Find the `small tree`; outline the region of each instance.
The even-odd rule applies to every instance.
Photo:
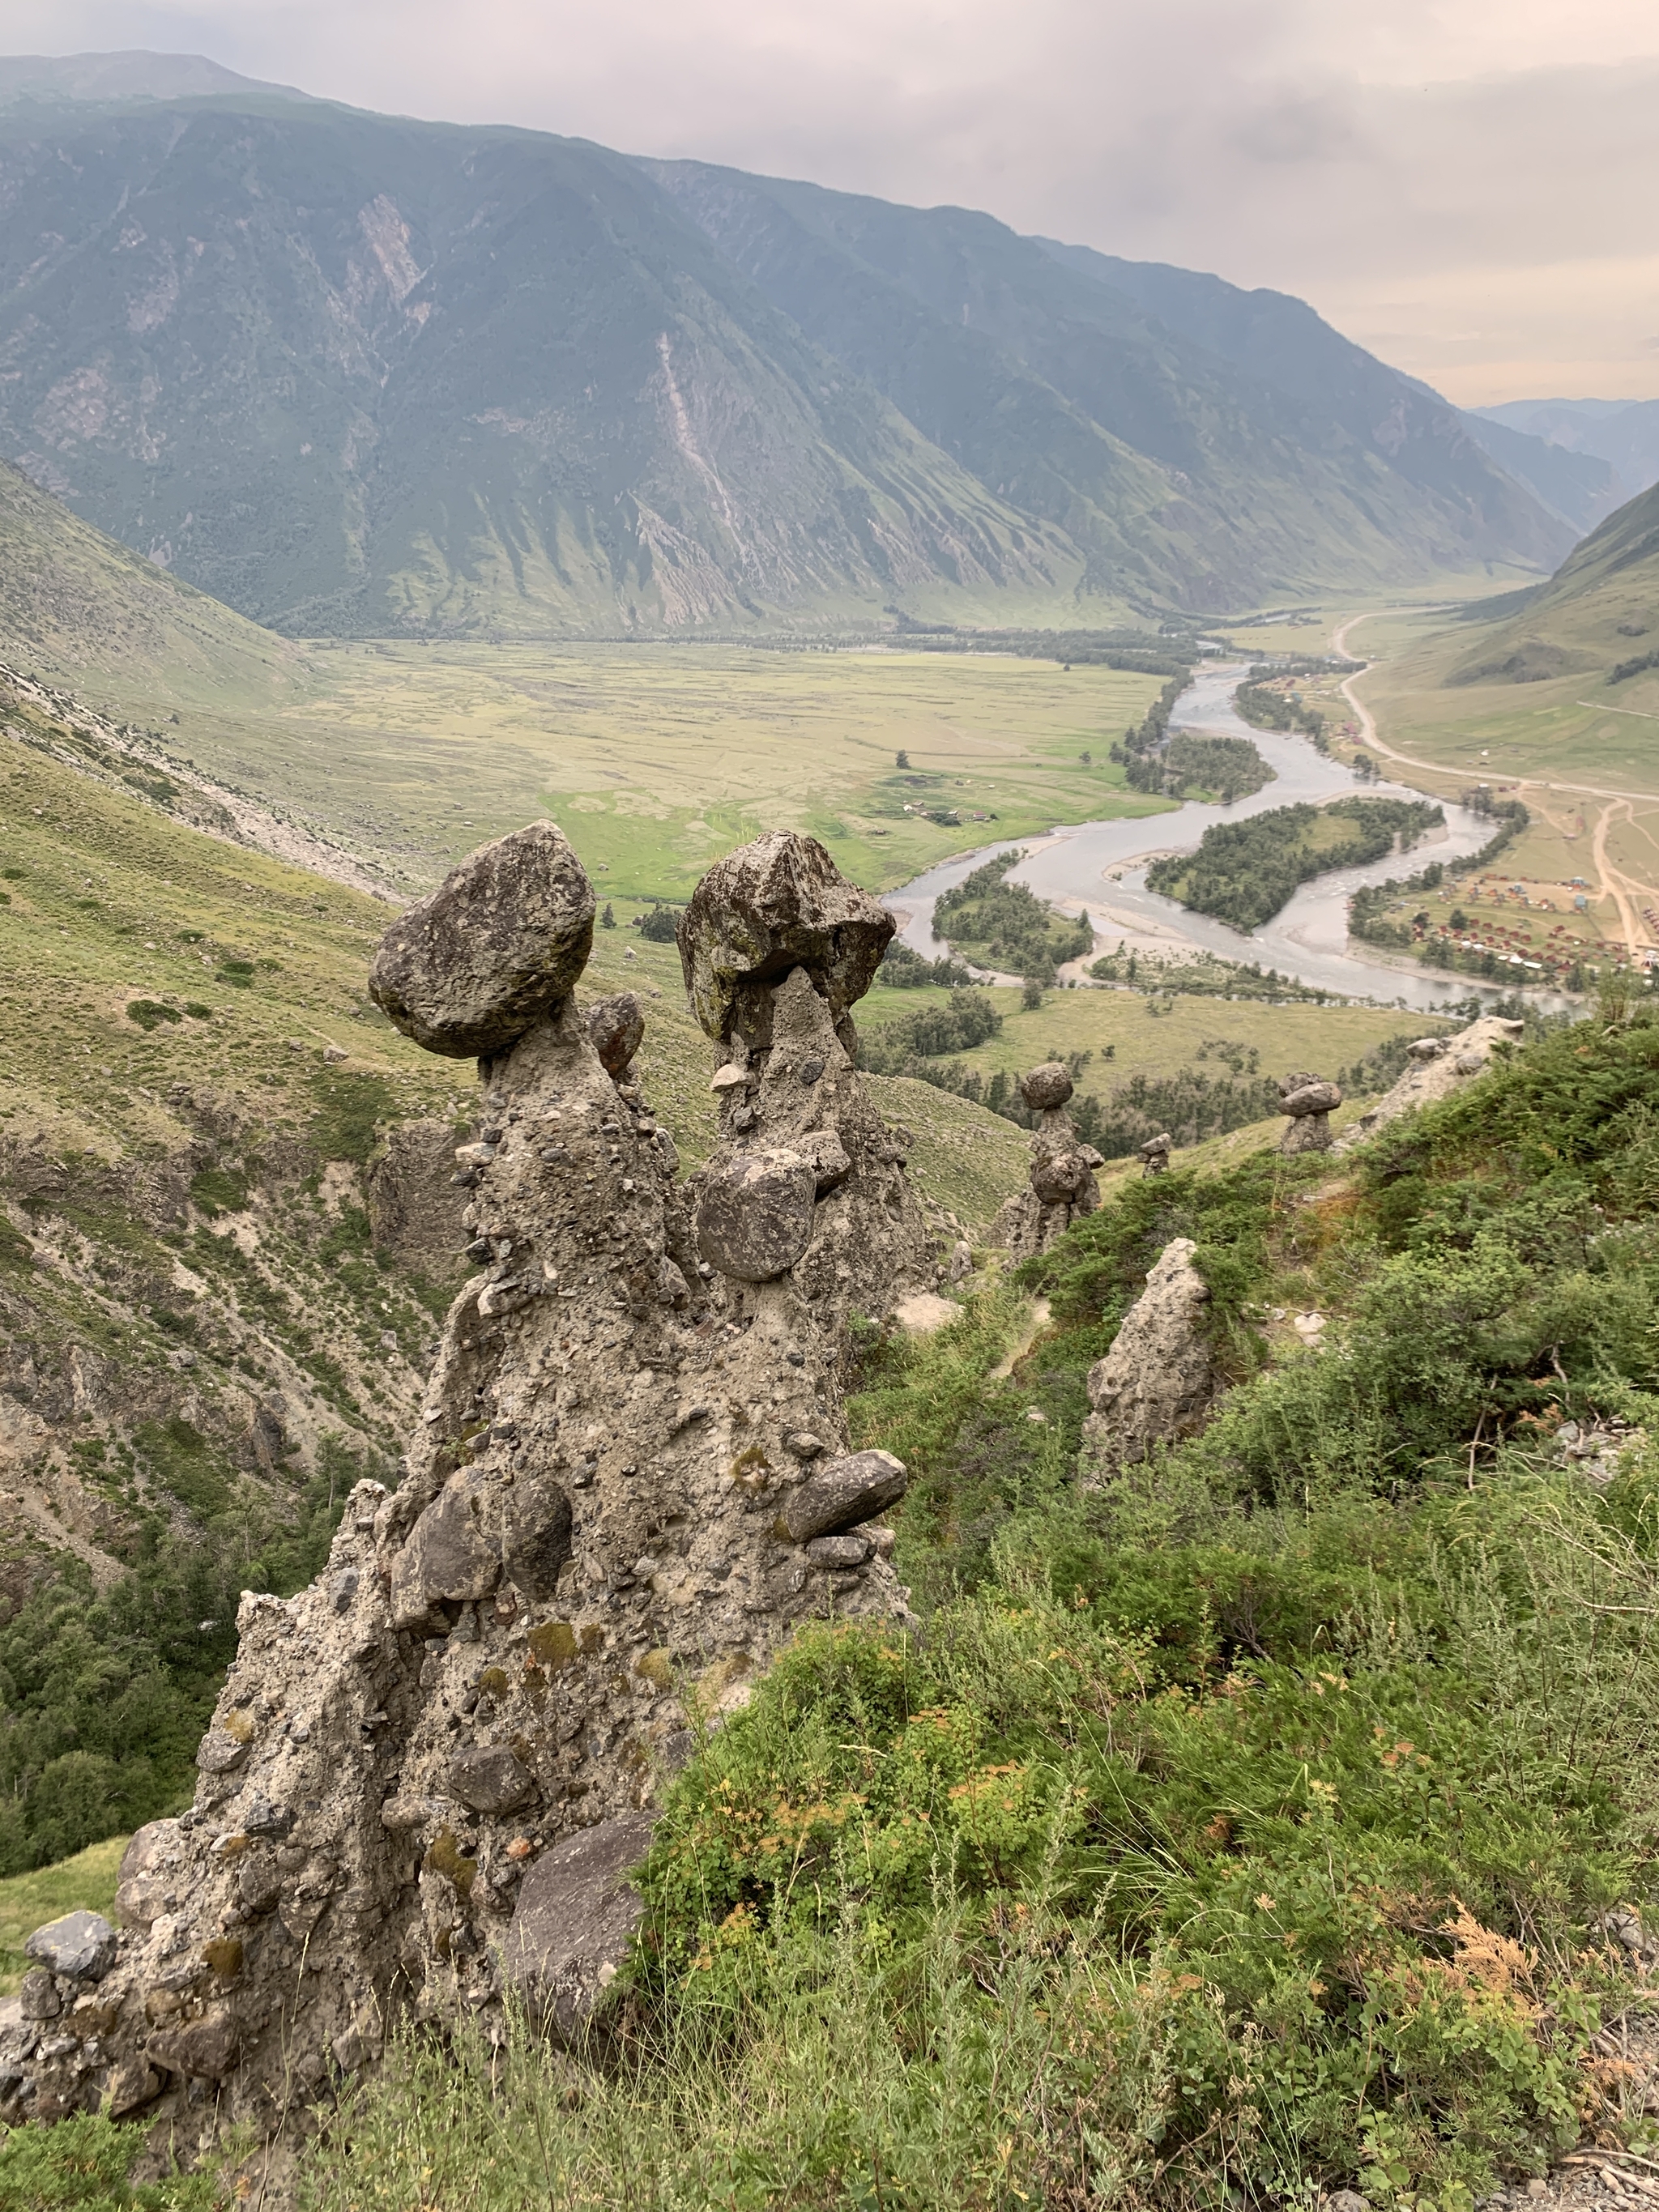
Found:
[[[612,905],[608,902],[604,908],[600,918],[600,927],[610,930],[615,929],[617,925]]]
[[[900,769],[908,769],[910,766],[909,756],[907,750],[900,750],[896,752],[895,757],[896,766]]]
[[[1028,977],[1024,983],[1022,1000],[1022,1008],[1026,1011],[1040,1010],[1044,1003],[1043,986],[1036,977]]]

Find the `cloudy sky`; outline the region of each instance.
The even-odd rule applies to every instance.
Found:
[[[1535,396],[1659,397],[1659,7],[1651,0],[639,0],[607,7],[551,0],[0,0],[0,52],[50,53],[132,48],[205,53],[236,70],[369,107],[464,121],[499,120],[585,136],[632,151],[693,155],[922,204],[956,202],[987,209],[1019,228],[1301,294],[1350,334],[1468,404]]]

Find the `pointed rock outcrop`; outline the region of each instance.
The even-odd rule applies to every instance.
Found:
[[[1201,1429],[1219,1387],[1203,1322],[1210,1291],[1192,1262],[1197,1245],[1189,1238],[1176,1238],[1166,1246],[1148,1275],[1144,1291],[1126,1316],[1109,1352],[1091,1369],[1086,1382],[1091,1413],[1085,1425],[1080,1474],[1085,1488],[1118,1468],[1141,1461],[1159,1445],[1172,1443]]]
[[[1431,1036],[1416,1040],[1408,1048],[1411,1062],[1392,1087],[1346,1128],[1335,1144],[1339,1152],[1352,1149],[1401,1115],[1449,1095],[1486,1073],[1496,1050],[1514,1050],[1525,1033],[1522,1021],[1485,1016],[1450,1036]]]
[[[860,1240],[886,1216],[885,1264],[896,1266],[915,1212],[895,1145],[862,1096],[830,1002],[799,964],[763,983],[769,1048],[743,1080],[755,1120],[792,1158],[783,1198],[728,1176],[708,1249],[786,1256],[784,1276],[722,1275],[698,1255],[670,1145],[625,1070],[638,1041],[635,1007],[585,1018],[574,997],[593,902],[573,853],[550,824],[486,848],[392,930],[375,969],[384,998],[434,1050],[486,1038],[479,1135],[459,1151],[466,1235],[493,1256],[451,1306],[399,1488],[354,1490],[321,1577],[292,1598],[244,1594],[237,1652],[201,1750],[192,1806],[134,1837],[121,1871],[118,1935],[61,1929],[41,1951],[31,2015],[0,2038],[5,2119],[46,2118],[96,2104],[164,2123],[182,2152],[244,2122],[264,2140],[291,2144],[334,2078],[372,2066],[396,2017],[498,2019],[509,1982],[568,2032],[604,1990],[632,1924],[625,1875],[642,1852],[657,1793],[694,1746],[691,1708],[719,1723],[801,1618],[829,1613],[908,1619],[876,1518],[903,1492],[904,1469],[885,1453],[850,1453],[837,1384],[836,1317],[866,1278]]]

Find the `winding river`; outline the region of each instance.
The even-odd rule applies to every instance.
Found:
[[[1206,828],[1304,800],[1317,804],[1351,792],[1420,799],[1423,793],[1387,782],[1366,783],[1301,737],[1259,730],[1245,723],[1232,704],[1232,693],[1248,671],[1236,664],[1200,670],[1171,717],[1174,726],[1251,740],[1274,775],[1273,782],[1229,806],[1188,801],[1174,811],[1142,817],[1058,826],[1045,836],[1021,839],[1025,856],[1010,876],[1065,910],[1088,911],[1101,937],[1156,941],[1175,957],[1194,949],[1276,969],[1313,988],[1427,1011],[1454,999],[1496,998],[1509,988],[1431,975],[1407,965],[1395,966],[1347,939],[1347,900],[1356,889],[1415,872],[1431,860],[1467,857],[1489,841],[1494,825],[1465,808],[1447,803],[1445,832],[1431,832],[1408,855],[1328,872],[1300,888],[1278,915],[1251,934],[1188,910],[1146,889],[1146,865],[1161,853],[1192,850]],[[1011,841],[1006,838],[931,868],[884,899],[901,916],[902,941],[929,958],[949,951],[933,934],[933,901]]]

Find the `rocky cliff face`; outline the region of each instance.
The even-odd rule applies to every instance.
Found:
[[[245,2120],[266,2141],[292,2142],[331,2070],[370,2065],[397,2015],[495,2017],[514,1981],[568,2029],[586,2012],[627,1936],[626,1869],[642,1851],[654,1792],[807,1613],[907,1617],[876,1517],[902,1494],[905,1470],[886,1453],[849,1453],[837,1384],[837,1332],[872,1239],[896,1281],[923,1264],[920,1217],[893,1147],[840,1043],[812,915],[848,891],[818,850],[794,853],[801,935],[747,988],[769,1042],[751,1050],[728,1094],[729,1133],[689,1212],[669,1145],[627,1068],[638,1019],[574,1006],[592,896],[569,847],[544,830],[497,842],[401,921],[375,975],[394,1018],[444,1050],[446,1012],[489,1038],[478,1139],[458,1152],[477,1272],[451,1307],[398,1491],[365,1481],[353,1492],[323,1576],[293,1599],[245,1595],[237,1654],[200,1753],[195,1804],[133,1839],[108,1942],[42,1930],[23,2023],[0,2055],[5,2116],[45,2119],[105,2100],[114,2112],[154,2114],[185,2145]],[[483,890],[497,918],[538,915],[547,990],[529,993],[511,927],[492,969],[465,918]]]

